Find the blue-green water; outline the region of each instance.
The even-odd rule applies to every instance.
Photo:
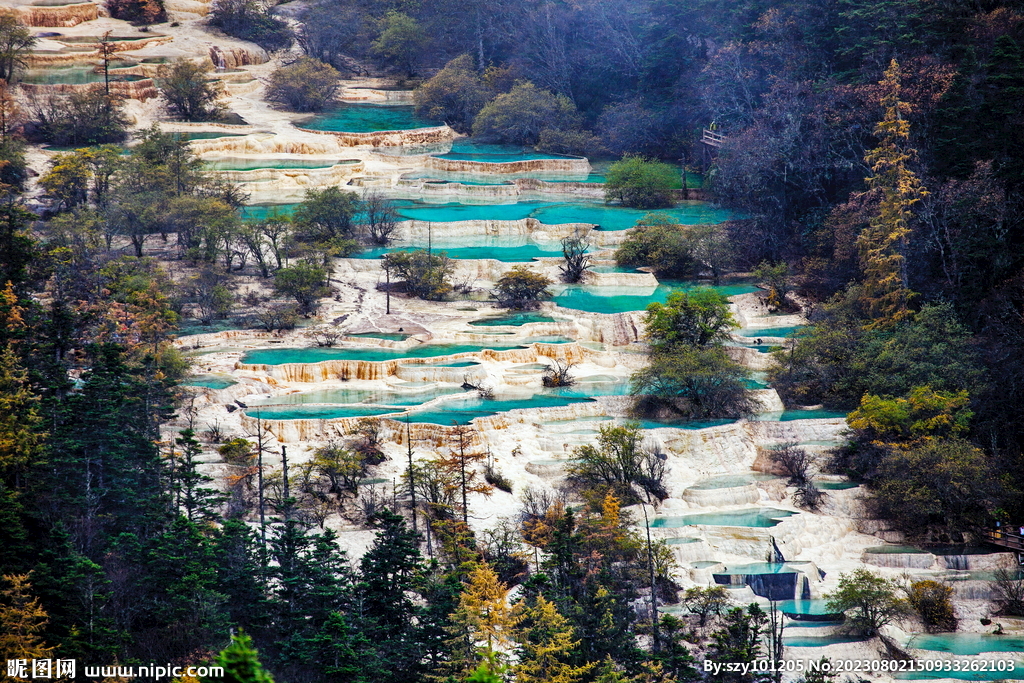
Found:
[[[929,651],[945,652],[957,655],[976,655],[989,652],[1015,652],[1024,653],[1024,636],[1002,635],[991,635],[971,633],[947,633],[945,634],[922,634],[914,637],[908,644],[908,649],[917,649]]]
[[[781,601],[778,605],[779,610],[788,615],[798,615],[825,616],[835,613],[828,609],[826,600],[822,599],[809,599],[805,600],[789,600]]]
[[[882,555],[897,554],[925,554],[929,551],[913,546],[901,545],[885,545],[866,548],[863,552],[867,554],[878,554]]]
[[[787,421],[807,419],[826,419],[845,418],[847,413],[840,411],[834,411],[819,409],[817,410],[788,410],[783,412],[777,421]]]
[[[436,398],[466,392],[461,387],[454,385],[433,385],[420,390],[400,391],[384,389],[355,389],[347,387],[333,387],[266,398],[258,402],[254,401],[249,402],[250,407],[257,405],[347,404],[371,404],[379,406],[411,406],[420,405]]]
[[[686,545],[701,542],[701,539],[697,538],[670,538],[665,540],[666,545]]]
[[[239,157],[226,157],[213,159],[204,159],[204,165],[208,170],[217,171],[246,171],[264,169],[308,169],[329,168],[336,165],[347,165],[359,163],[358,159],[314,160],[298,158],[280,159],[263,159]]]
[[[857,636],[843,635],[838,635],[820,636],[792,636],[782,638],[786,647],[823,647],[835,644],[861,642],[866,639]]]
[[[490,143],[479,141],[472,138],[459,138],[454,141],[450,151],[436,156],[447,159],[472,161],[490,163],[501,163],[539,159],[557,159],[572,158],[567,156],[540,152],[528,147]]]
[[[400,367],[413,368],[435,368],[439,367],[446,368],[463,368],[481,365],[476,361],[450,361],[452,362],[428,363],[421,363],[404,365]]]
[[[742,575],[765,574],[794,573],[798,571],[784,563],[773,563],[761,562],[738,565],[729,565],[723,570],[715,572],[716,575]]]
[[[426,358],[451,355],[459,353],[476,352],[489,348],[524,348],[520,346],[505,346],[495,345],[483,346],[476,344],[426,344],[407,349],[369,348],[361,347],[310,348],[290,349],[263,349],[248,351],[243,355],[241,362],[251,364],[279,365],[293,363],[314,363],[333,360],[348,360],[377,362],[407,358]]]
[[[700,481],[695,484],[688,487],[691,490],[713,490],[740,487],[748,485],[758,481],[767,481],[779,479],[780,478],[774,475],[750,472],[751,473],[717,475]]]
[[[423,202],[410,202],[405,206],[398,206],[400,216],[416,220],[443,222],[475,220],[517,220],[533,218],[544,224],[588,223],[597,225],[604,231],[621,231],[632,227],[642,218],[650,212],[642,210],[590,202],[527,201],[508,204],[467,204],[457,203],[431,204]],[[660,211],[683,225],[719,223],[729,218],[731,212],[700,202],[692,202],[679,207]]]
[[[232,133],[212,131],[202,131],[198,132],[172,132],[168,134],[176,139],[199,140],[216,139],[228,137],[237,137],[245,135],[244,133]]]
[[[105,82],[102,72],[97,72],[93,66],[75,66],[71,67],[26,70],[21,78],[23,82],[31,84],[57,84],[80,85]],[[146,77],[138,75],[121,75],[111,72],[110,81],[115,82],[138,81]]]
[[[416,115],[413,106],[401,105],[383,105],[346,103],[332,110],[316,116],[307,121],[298,123],[299,127],[314,130],[361,133],[396,130],[403,130],[439,126],[443,123]]]
[[[570,285],[552,299],[555,303],[564,308],[589,312],[610,314],[644,310],[651,303],[655,302],[664,304],[671,292],[678,289],[687,290],[700,286],[710,286],[706,283],[675,281],[667,281],[653,289],[649,287],[608,287],[577,285]],[[757,291],[755,286],[745,283],[737,283],[716,286],[712,288],[727,296],[732,296]]]
[[[695,525],[732,526],[758,528],[766,528],[775,526],[783,519],[798,513],[772,508],[754,508],[724,512],[714,512],[655,518],[651,523],[651,527],[659,527],[672,528]]]
[[[441,409],[426,411],[414,411],[408,416],[412,422],[429,423],[444,425],[457,424],[467,424],[476,418],[489,416],[515,409],[559,407],[590,400],[585,398],[575,398],[538,394],[525,399],[505,400],[489,400],[477,398],[446,402]]]
[[[763,328],[741,330],[738,334],[744,337],[788,337],[805,328],[807,326],[791,326],[787,327]]]
[[[816,487],[822,490],[846,490],[855,488],[859,485],[855,482],[845,481],[817,481],[815,482]]]
[[[593,396],[622,396],[629,395],[629,380],[608,382],[592,382],[582,383],[567,387],[550,388],[544,390],[553,395],[583,398]]]
[[[586,201],[568,202],[538,201],[525,201],[513,203],[433,203],[417,200],[393,200],[399,216],[407,219],[436,222],[448,222],[478,220],[517,220],[533,218],[544,224],[588,223],[597,225],[604,231],[621,231],[632,227],[649,212],[641,210]],[[678,207],[659,211],[683,225],[719,223],[729,218],[732,213],[703,202],[687,202]],[[296,204],[249,205],[242,211],[245,218],[260,219],[273,212],[289,216]],[[449,240],[456,246],[476,246],[472,243],[467,244]],[[560,254],[560,244],[554,240],[552,248]]]
[[[397,332],[393,333],[377,332],[365,332],[363,333],[346,333],[345,336],[359,338],[380,339],[394,341],[403,341],[409,338],[411,335],[404,333]]]
[[[217,390],[223,389],[238,383],[229,376],[207,375],[196,375],[183,379],[183,384],[187,386],[193,386],[204,387]]]
[[[399,412],[393,408],[386,408],[359,406],[329,406],[318,405],[297,407],[289,406],[266,406],[258,409],[254,407],[245,411],[247,415],[261,419],[272,420],[325,419],[378,416],[383,414]]]
[[[511,313],[509,314],[472,321],[468,325],[485,327],[496,326],[519,326],[532,323],[552,323],[557,321],[554,318],[540,313]]]
[[[468,236],[455,243],[451,238],[440,240],[433,240],[432,248],[435,253],[444,252],[451,259],[491,259],[503,262],[517,263],[526,262],[539,258],[562,257],[561,245],[557,242],[538,244],[523,236],[480,236]],[[353,256],[359,259],[378,259],[386,253],[426,248],[427,242],[410,245],[394,245],[390,247],[368,249]]]

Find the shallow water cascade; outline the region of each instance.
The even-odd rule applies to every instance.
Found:
[[[787,563],[754,563],[752,564],[727,567],[725,571],[713,573],[713,580],[720,585],[733,585],[744,584],[750,587],[754,594],[774,601],[785,600],[810,600],[810,586],[807,575]]]

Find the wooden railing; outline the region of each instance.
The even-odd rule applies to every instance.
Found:
[[[704,128],[701,142],[702,142],[711,146],[720,147],[726,140],[726,136],[718,133],[710,129]]]
[[[1018,551],[1024,552],[1024,535],[1001,529],[986,529],[981,534],[983,539],[989,543]]]

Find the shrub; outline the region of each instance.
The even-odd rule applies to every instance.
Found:
[[[561,359],[554,359],[552,364],[545,369],[542,379],[543,386],[551,388],[573,386],[576,382],[575,377],[570,373],[575,364]]]
[[[223,112],[223,107],[215,103],[223,91],[219,83],[209,81],[208,76],[214,67],[209,61],[199,64],[185,58],[180,58],[168,66],[161,66],[159,70],[159,88],[171,112],[185,121],[206,121],[218,119]]]
[[[645,336],[653,348],[658,351],[680,346],[702,348],[722,343],[729,339],[729,330],[738,326],[731,315],[727,298],[715,289],[704,287],[698,287],[688,291],[677,290],[670,293],[665,304],[655,302],[648,305],[644,318]]]
[[[408,76],[412,76],[420,55],[429,43],[430,39],[426,32],[416,19],[395,10],[391,10],[380,20],[380,33],[371,45],[371,51],[378,56],[385,65],[401,68]]]
[[[590,246],[589,240],[578,228],[561,240],[564,264],[559,267],[563,282],[570,283],[580,282],[589,267],[590,258],[587,252]]]
[[[541,274],[535,273],[524,265],[517,265],[503,275],[497,282],[493,293],[498,305],[504,308],[518,310],[535,309],[539,307],[540,302],[551,297],[551,293],[547,288],[553,281]]]
[[[322,268],[306,263],[301,263],[276,271],[274,278],[274,289],[280,294],[293,297],[297,302],[301,315],[308,316],[314,314],[319,307],[319,299],[330,294],[330,289],[327,284],[327,272]]]
[[[333,104],[340,85],[340,75],[335,68],[311,57],[302,57],[297,60],[281,67],[271,73],[266,98],[270,101],[277,102],[292,111],[301,112],[315,112],[324,110]]]
[[[567,466],[568,476],[576,484],[601,496],[610,494],[628,503],[641,502],[638,490],[663,500],[667,495],[662,484],[665,464],[658,454],[643,446],[643,433],[638,422],[628,422],[622,427],[601,427],[597,446],[587,445],[576,447],[573,452],[574,460]]]
[[[417,113],[434,119],[443,121],[459,133],[469,133],[476,116],[491,96],[491,92],[476,71],[472,56],[463,55],[448,62],[445,67],[433,77],[421,85],[414,93]]]
[[[52,95],[44,100],[33,103],[35,119],[32,123],[33,130],[31,136],[35,140],[61,146],[90,146],[124,141],[128,135],[129,121],[124,111],[121,99],[115,96],[109,96],[99,87],[83,91]]]
[[[167,18],[163,0],[107,0],[106,5],[111,17],[138,25],[146,25],[165,22]]]
[[[353,219],[359,208],[359,199],[355,193],[343,191],[336,187],[329,187],[321,190],[311,189],[305,191],[304,200],[295,208],[292,219],[299,239],[311,242],[327,242],[341,238],[352,238],[355,234]]]
[[[525,145],[536,145],[545,129],[572,129],[578,127],[578,114],[574,105],[568,98],[540,89],[528,82],[518,82],[510,92],[499,95],[481,109],[473,125],[473,135],[505,143]]]
[[[235,438],[225,443],[218,448],[218,452],[224,459],[228,463],[240,465],[249,465],[254,457],[253,444],[244,438]]]
[[[606,202],[616,201],[625,206],[646,209],[670,207],[674,204],[672,190],[681,186],[681,181],[677,172],[672,166],[639,156],[629,156],[611,165],[606,176],[605,189]]]
[[[1024,616],[1024,580],[1017,569],[1009,570],[1002,568],[996,571],[994,588],[996,601],[1000,603],[1001,609],[1004,614],[1015,616]]]
[[[272,51],[286,48],[291,45],[293,39],[291,30],[285,22],[270,15],[268,6],[259,0],[215,0],[211,8],[208,21],[212,25],[222,30],[229,35],[256,43],[265,49]]]
[[[837,588],[832,592],[825,595],[828,611],[832,613],[845,613],[847,626],[855,632],[868,636],[876,636],[880,629],[889,624],[900,621],[908,612],[908,603],[898,597],[899,585],[897,581],[879,576],[864,568],[859,568],[848,574],[844,573],[840,574]]]
[[[615,259],[620,266],[649,267],[658,275],[673,276],[687,276],[693,273],[696,264],[691,251],[691,246],[684,229],[666,214],[648,214],[641,219],[629,233],[624,241],[615,252]]]
[[[687,419],[734,418],[751,414],[755,407],[745,383],[746,369],[729,358],[721,347],[697,348],[681,346],[664,353],[654,353],[648,366],[633,374],[631,392],[637,398],[635,409],[639,415],[656,414],[664,409]]]
[[[951,587],[932,580],[922,580],[911,584],[908,599],[910,604],[918,613],[928,632],[945,632],[957,630],[958,621],[954,614],[951,598],[953,591]]]
[[[966,440],[953,438],[944,440],[930,439],[915,447],[886,450],[868,483],[873,495],[870,504],[875,515],[890,522],[897,529],[912,535],[923,534],[930,528],[940,528],[957,534],[986,524],[991,513],[1005,494],[1005,487],[985,453]]]
[[[456,266],[445,252],[431,253],[424,249],[407,252],[394,252],[384,255],[382,266],[399,279],[404,281],[406,289],[412,295],[422,299],[438,301],[444,299],[453,291],[452,278]]]
[[[298,319],[298,311],[294,305],[287,305],[277,304],[260,307],[251,314],[250,326],[270,332],[277,330],[281,331],[294,329]]]

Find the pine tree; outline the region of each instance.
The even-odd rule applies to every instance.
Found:
[[[173,469],[173,486],[176,506],[190,522],[215,521],[220,517],[217,509],[227,497],[219,491],[201,485],[213,481],[212,477],[199,472],[197,459],[202,453],[202,447],[191,428],[180,431],[180,437],[174,440],[180,450],[176,455],[176,462]]]
[[[29,388],[27,372],[21,365],[17,356],[11,348],[0,349],[0,480],[15,488],[20,487],[22,477],[30,466],[38,463],[42,457],[42,439],[38,430],[41,419],[38,413],[38,399]]]
[[[869,187],[880,195],[878,215],[858,237],[861,266],[864,272],[863,295],[873,327],[884,327],[904,319],[910,315],[909,302],[913,295],[909,288],[906,263],[914,206],[928,193],[909,166],[916,158],[916,151],[908,147],[910,124],[905,116],[909,110],[909,104],[901,100],[900,67],[893,59],[880,84],[883,90],[882,105],[886,112],[874,131],[881,144],[866,155],[865,159],[871,166],[873,175],[865,180]]]
[[[200,679],[200,683],[274,683],[274,678],[263,666],[249,636],[240,631],[238,635],[232,636],[231,644],[219,653],[215,660],[215,664],[224,668],[224,676],[220,678],[206,678]]]
[[[740,607],[731,609],[726,615],[722,627],[712,634],[712,647],[707,657],[717,663],[747,663],[751,665],[764,655],[761,640],[767,621],[767,614],[755,603],[751,603],[746,610]],[[770,677],[760,676],[753,671],[725,671],[719,674],[721,683],[758,683],[765,680],[770,680]]]
[[[26,575],[4,575],[2,579],[2,589],[0,589],[0,659],[25,659],[48,658],[51,648],[45,646],[40,635],[47,623],[47,614],[41,606],[37,598],[32,595],[32,588]]]
[[[513,668],[516,683],[575,683],[588,675],[595,664],[574,665],[570,663],[579,641],[575,639],[575,631],[566,618],[559,613],[554,604],[540,595],[532,606],[524,610],[524,619],[516,634],[518,662]]]
[[[480,564],[472,571],[460,597],[459,605],[453,616],[453,621],[459,633],[483,658],[482,663],[490,673],[496,673],[502,668],[498,660],[498,653],[505,650],[512,644],[516,627],[522,619],[522,609],[518,606],[510,606],[507,600],[508,589],[489,565],[485,562]]]

